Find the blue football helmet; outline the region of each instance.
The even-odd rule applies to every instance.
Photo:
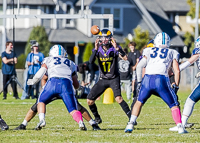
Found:
[[[195,41],[195,48],[200,48],[200,35]]]
[[[161,32],[157,34],[154,38],[154,43],[155,47],[163,48],[167,48],[170,47],[170,38],[168,34],[164,32]]]

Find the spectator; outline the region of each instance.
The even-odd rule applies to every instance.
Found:
[[[15,65],[17,63],[17,59],[16,54],[12,51],[13,49],[13,43],[11,41],[7,41],[9,42],[6,42],[6,50],[2,53],[1,58],[2,56],[2,65],[3,81],[3,99],[4,101],[7,97],[7,86],[8,86],[7,82],[14,76],[16,76]],[[17,89],[17,85],[15,81],[13,80],[10,81],[13,92],[13,96],[15,99],[19,99]]]
[[[78,69],[79,67],[79,73],[83,74],[82,75],[82,80],[81,85],[84,86],[88,85],[89,89],[90,88],[98,81],[99,77],[99,70],[98,66],[94,63],[89,63],[89,61],[79,64]]]
[[[132,77],[131,70],[132,72],[130,64],[131,65],[132,65],[131,63],[132,61],[129,57],[128,60],[123,60],[123,59],[119,57],[118,60],[119,67],[120,77],[120,81],[121,87],[124,82],[124,84],[127,97],[128,101],[129,100],[131,99],[132,91],[132,83],[131,81]],[[125,52],[127,56],[128,53],[128,49],[126,48],[124,48],[124,52]]]
[[[36,42],[32,44],[31,48],[33,52],[29,53],[26,60],[27,61],[28,69],[28,79],[32,79],[37,72],[41,67],[41,62],[43,61],[44,57],[44,55],[40,52],[39,51],[39,46],[38,42]],[[31,95],[31,91],[34,89],[32,89],[33,87],[32,85],[28,86],[28,88],[27,92],[28,96],[25,98],[29,99],[30,97],[31,96],[33,100],[36,97],[37,98],[39,94],[39,84],[41,83],[38,83],[34,86],[36,86],[36,96],[32,95]]]
[[[128,45],[128,46],[130,50],[129,54],[128,55],[128,59],[131,59],[132,67],[132,90],[134,95],[133,96],[135,99],[136,95],[136,89],[135,91],[136,83],[135,85],[137,77],[136,76],[136,67],[139,61],[139,56],[140,58],[141,54],[138,50],[135,49],[136,45],[136,43],[134,42],[130,42]]]

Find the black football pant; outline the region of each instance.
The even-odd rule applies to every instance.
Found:
[[[7,88],[10,83],[11,85],[13,92],[13,97],[17,98],[18,97],[17,86],[16,82],[12,80],[10,80],[12,76],[14,75],[9,75],[3,74],[3,94],[4,98],[7,98]],[[6,85],[9,80],[11,81],[10,82],[8,85]]]

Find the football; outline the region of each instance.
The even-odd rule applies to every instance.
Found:
[[[97,25],[93,25],[91,28],[91,32],[93,35],[97,35],[100,31],[100,29]]]

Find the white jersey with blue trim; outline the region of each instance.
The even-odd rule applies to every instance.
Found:
[[[200,47],[196,48],[194,48],[192,52],[192,55],[199,54],[200,54]],[[196,61],[197,66],[200,71],[200,56]]]
[[[53,77],[66,78],[71,80],[72,82],[72,73],[77,71],[77,68],[74,62],[66,58],[56,57],[46,57],[43,61],[44,64],[46,64],[48,69],[47,68],[48,78],[49,79]]]
[[[179,53],[175,50],[167,48],[163,48],[153,47],[151,48],[147,48],[143,50],[143,56],[146,56],[147,58],[147,63],[146,67],[145,74],[151,75],[155,74],[164,75],[168,76],[168,71],[171,66],[171,64],[174,59],[178,61],[179,59]]]

